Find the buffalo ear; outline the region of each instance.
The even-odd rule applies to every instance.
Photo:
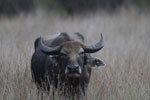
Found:
[[[89,65],[91,66],[89,67],[96,67],[94,66],[100,67],[101,66],[105,66],[105,65],[104,61],[101,60],[97,58],[88,58],[86,64]]]

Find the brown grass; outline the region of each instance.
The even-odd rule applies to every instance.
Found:
[[[37,100],[41,97],[37,95],[37,90],[35,84],[31,80],[30,62],[33,51],[33,43],[36,37],[40,36],[45,36],[49,34],[57,33],[63,31],[70,33],[76,32],[80,32],[84,35],[86,40],[86,44],[92,44],[98,41],[100,37],[100,33],[102,32],[104,37],[105,45],[104,49],[97,53],[93,54],[94,56],[99,57],[105,61],[106,65],[105,67],[93,68],[92,75],[88,91],[88,99],[91,100],[150,100],[150,15],[138,13],[137,11],[128,11],[122,10],[119,12],[114,14],[102,13],[91,14],[81,15],[70,17],[47,14],[40,12],[40,11],[34,14],[24,15],[24,14],[14,18],[1,18],[0,21],[0,100]],[[50,99],[50,96],[44,95],[45,100]],[[61,100],[57,95],[55,100]]]

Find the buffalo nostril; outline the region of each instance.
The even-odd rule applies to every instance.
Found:
[[[79,66],[75,66],[75,70],[78,70],[79,68]]]
[[[79,70],[79,66],[77,65],[72,66],[74,65],[70,66],[69,66],[66,68],[70,71],[78,71]]]
[[[67,67],[68,70],[72,70],[72,68],[71,67]]]

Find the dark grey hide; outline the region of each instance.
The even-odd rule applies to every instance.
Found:
[[[104,62],[102,60],[95,58],[91,57],[90,54],[99,51],[103,46],[103,42],[101,39],[101,44],[97,44],[93,46],[86,46],[83,44],[84,40],[84,37],[79,33],[75,33],[77,37],[82,41],[78,42],[71,38],[68,34],[63,32],[57,37],[53,39],[44,41],[42,38],[37,38],[34,45],[35,47],[35,51],[32,57],[31,62],[31,66],[32,76],[38,88],[50,91],[51,86],[58,88],[58,86],[61,92],[62,90],[64,94],[74,95],[85,94],[85,92],[88,86],[91,74],[91,68],[97,66],[104,66]],[[97,49],[91,49],[91,47]],[[54,48],[56,49],[54,50],[50,50]]]

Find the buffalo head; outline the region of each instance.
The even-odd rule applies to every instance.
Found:
[[[96,66],[103,66],[105,65],[102,60],[94,58],[93,58],[90,56],[88,56],[88,53],[94,53],[102,49],[104,45],[103,41],[103,37],[101,33],[101,38],[99,42],[93,45],[89,46],[87,46],[82,43],[75,41],[69,41],[62,44],[58,46],[54,47],[50,47],[45,45],[42,38],[40,38],[39,47],[42,52],[48,55],[51,55],[57,57],[58,60],[59,58],[59,64],[63,70],[64,74],[68,77],[80,77],[85,66],[88,65],[91,67]]]

